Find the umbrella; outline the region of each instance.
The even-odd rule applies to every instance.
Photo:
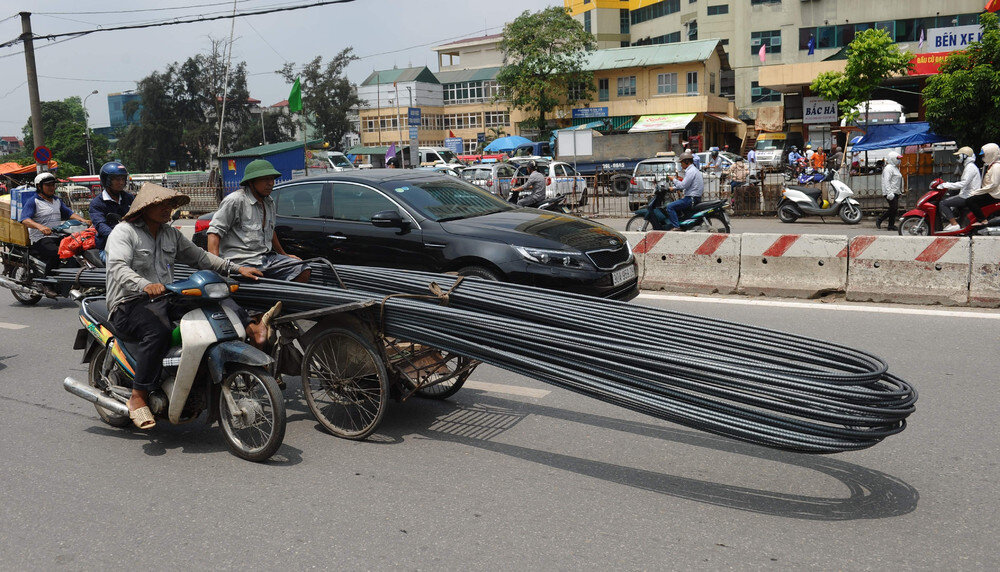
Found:
[[[507,136],[496,139],[484,148],[486,152],[497,153],[509,152],[514,150],[521,145],[532,143],[529,139],[519,136]]]

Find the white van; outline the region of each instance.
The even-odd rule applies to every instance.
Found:
[[[463,165],[456,155],[452,150],[442,147],[418,147],[418,161],[413,163],[409,161],[410,149],[407,145],[401,151],[397,151],[396,156],[398,161],[401,157],[408,166],[415,167],[423,166],[440,165],[440,164],[461,166]]]

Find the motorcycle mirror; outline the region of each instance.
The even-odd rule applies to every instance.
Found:
[[[171,217],[171,221],[175,221],[179,219],[181,217],[181,213],[180,209],[174,211]]]

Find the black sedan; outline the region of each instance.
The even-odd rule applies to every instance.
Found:
[[[464,181],[432,172],[390,169],[349,171],[279,183],[272,194],[276,207],[276,231],[286,251],[304,258],[323,257],[337,264],[363,265],[437,272],[455,271],[464,275],[626,300],[637,296],[637,266],[626,239],[611,228],[579,218],[536,209],[516,207]],[[205,248],[210,214],[202,216],[196,223],[195,243]]]

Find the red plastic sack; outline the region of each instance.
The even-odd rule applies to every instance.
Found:
[[[89,228],[62,239],[58,252],[60,259],[68,259],[87,250],[94,248],[96,245],[96,238],[97,232],[95,228]]]

